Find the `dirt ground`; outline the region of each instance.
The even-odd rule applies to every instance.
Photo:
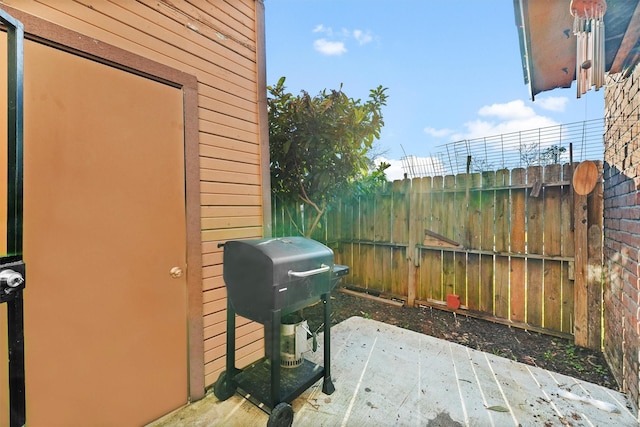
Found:
[[[331,314],[332,324],[336,324],[352,316],[358,316],[372,319],[460,344],[482,351],[570,376],[617,390],[618,386],[610,371],[602,353],[575,346],[572,341],[470,317],[434,308],[423,308],[401,307],[378,301],[348,294],[337,289],[332,292],[331,303]],[[310,329],[317,330],[321,327],[323,319],[322,303],[303,309],[303,318],[307,319]]]

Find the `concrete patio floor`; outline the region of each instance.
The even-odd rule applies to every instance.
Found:
[[[321,392],[322,380],[315,384],[293,402],[294,426],[561,426],[639,426],[624,394],[573,378],[475,350],[453,343],[372,320],[353,317],[332,327],[332,354],[331,373],[336,390],[330,397]],[[211,392],[203,399],[177,411],[149,425],[155,427],[238,426],[267,426],[268,415],[238,394],[221,403]],[[309,355],[308,359],[323,365],[321,345],[318,352]]]

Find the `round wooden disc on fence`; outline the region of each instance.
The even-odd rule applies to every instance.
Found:
[[[591,161],[583,161],[576,168],[573,175],[573,183],[574,191],[579,195],[588,195],[594,188],[597,182],[599,173],[598,174],[598,169],[595,163]]]

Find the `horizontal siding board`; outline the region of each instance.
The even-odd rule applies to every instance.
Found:
[[[257,216],[252,217],[239,217],[231,218],[227,217],[219,218],[202,218],[202,230],[214,229],[231,228],[236,228],[244,226],[248,226],[259,227],[262,225],[262,218]]]
[[[211,265],[222,264],[223,260],[223,256],[222,252],[217,252],[219,253],[203,253],[202,258],[202,265],[205,266]]]
[[[246,117],[247,113],[257,114],[256,104],[250,87],[238,86],[233,79],[205,78],[201,78],[198,82],[198,105],[204,108],[215,111],[228,111],[231,109],[239,111],[239,117]]]
[[[260,185],[261,181],[260,176],[252,174],[210,169],[201,169],[200,173],[201,175],[201,180],[206,181],[212,181],[234,183],[247,184]]]
[[[257,133],[233,127],[223,123],[217,123],[202,119],[199,120],[200,130],[203,132],[208,133],[213,135],[217,135],[237,140],[249,142],[257,141]],[[257,132],[257,126],[255,131]]]
[[[224,147],[200,144],[200,157],[206,158],[217,159],[242,163],[255,164],[259,164],[260,160],[260,154],[257,152],[250,152],[229,148]],[[250,146],[254,144],[246,144]]]
[[[234,25],[235,29],[250,38],[253,37],[255,22],[252,17],[254,5],[249,6],[241,2],[233,1],[226,1],[206,0],[207,4],[216,6],[222,13],[227,15],[240,25]]]
[[[203,293],[203,302],[205,303],[213,301],[220,299],[226,298],[226,291],[223,287],[218,289],[212,290],[204,292]]]
[[[206,303],[203,305],[203,309],[205,314],[205,316],[222,311],[226,310],[226,299],[219,299],[221,300],[217,300],[210,302]]]
[[[201,144],[200,153],[202,157],[219,159],[241,163],[255,164],[259,164],[260,160],[260,156],[259,153],[250,153],[231,149],[209,146]]]
[[[246,117],[240,118],[231,116],[225,112],[220,112],[213,110],[209,110],[201,107],[199,110],[199,118],[203,121],[211,122],[213,124],[218,124],[235,129],[239,131],[257,134],[257,123],[255,123],[255,114],[246,113]]]
[[[261,187],[253,185],[244,185],[231,183],[202,182],[200,187],[202,193],[211,194],[224,194],[247,195],[261,195]]]
[[[252,352],[262,347],[262,343],[259,341],[262,339],[263,335],[262,331],[254,331],[253,333],[240,337],[236,337],[236,354],[242,357],[243,353]],[[226,349],[226,345],[224,341],[221,344],[205,351],[205,361],[212,361],[220,358],[224,358]],[[226,340],[226,333],[221,336],[214,337],[215,343],[219,343],[222,339]]]
[[[223,251],[221,247],[218,247],[216,242],[212,242],[204,241],[202,243],[202,253],[204,254],[213,253],[217,253],[222,254]]]
[[[203,316],[203,322],[205,329],[210,326],[223,322],[226,318],[226,312],[223,310],[219,311],[213,312],[212,313],[206,314]]]
[[[221,159],[219,159],[200,157],[200,165],[202,169],[208,169],[246,174],[257,176],[259,176],[260,166],[257,164],[240,163]]]
[[[247,227],[243,228],[226,229],[216,230],[206,230],[202,232],[203,240],[209,240],[222,241],[238,239],[259,238],[262,236],[262,227]]]
[[[236,349],[236,360],[239,368],[244,366],[238,362],[243,358],[249,354],[259,351],[263,349],[263,345],[262,341],[255,341],[247,345],[237,348]],[[218,347],[206,352],[205,363],[205,372],[207,371],[207,367],[210,363],[206,363],[208,360],[213,361],[221,359],[224,359],[225,351],[225,346],[221,346],[223,347]]]
[[[223,268],[222,264],[215,264],[215,265],[203,267],[203,272],[202,274],[203,278],[207,278],[219,276],[222,276],[223,272],[222,270]]]
[[[261,216],[262,210],[262,206],[242,206],[234,207],[229,206],[215,207],[210,207],[206,206],[201,208],[201,214],[203,218],[223,218],[230,217],[228,218],[247,216]],[[205,250],[202,250],[206,252],[210,251],[209,249]]]
[[[255,120],[256,112],[256,104],[245,98],[243,98],[234,93],[230,93],[218,88],[214,88],[204,84],[199,84],[198,101],[198,107],[217,112],[223,113],[246,120]]]
[[[240,1],[232,0],[224,0],[224,2],[233,5],[238,11],[246,16],[250,17],[252,15],[255,5],[253,4],[256,0],[238,0]],[[206,0],[210,3],[217,0]]]
[[[225,315],[224,320],[213,324],[211,326],[205,327],[204,332],[204,338],[208,339],[226,331],[226,312],[221,312]],[[236,319],[236,329],[246,324],[250,323],[261,326],[261,325],[252,322],[239,316]]]
[[[241,348],[249,344],[254,341],[260,341],[263,337],[263,333],[262,328],[256,328],[254,324],[249,324],[236,328],[237,347]],[[224,355],[224,348],[226,345],[226,330],[225,332],[208,339],[205,342],[204,348],[205,352],[205,360],[211,361]]]
[[[221,372],[225,370],[225,358],[223,357],[205,365],[205,384],[213,384],[218,378]],[[260,347],[258,350],[245,354],[237,354],[236,361],[236,367],[245,367],[264,356],[264,347]]]
[[[215,354],[211,352],[226,345],[226,333],[222,333],[205,340],[204,345],[205,357],[205,361],[211,361],[215,360]]]
[[[242,337],[244,345],[246,345],[246,338],[243,337],[254,336],[259,332],[260,336],[256,337],[256,341],[262,339],[262,334],[263,330],[262,325],[252,322],[251,322],[236,327],[236,337]],[[226,328],[224,328],[220,334],[212,337],[205,340],[205,351],[211,350],[215,348],[226,344]]]
[[[260,154],[260,146],[254,141],[242,141],[225,138],[212,134],[202,133],[200,136],[200,149],[203,150],[209,148],[228,150],[223,152],[236,152],[244,154],[249,154],[259,156]],[[217,157],[216,151],[212,152],[203,151],[200,155],[211,157]],[[243,161],[246,162],[243,158],[239,158]],[[236,160],[233,158],[229,160]]]
[[[227,206],[260,205],[262,201],[262,196],[244,195],[220,194],[201,194],[201,200],[202,204],[208,206]]]
[[[222,276],[216,276],[218,277],[214,277],[203,279],[203,291],[207,291],[217,289],[219,288],[223,288],[225,284],[224,283]]]

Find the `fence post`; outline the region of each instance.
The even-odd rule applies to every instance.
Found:
[[[602,182],[596,182],[595,188],[587,195],[574,194],[575,256],[574,321],[575,329],[574,336],[576,345],[593,349],[600,350],[601,344],[601,317],[602,283],[601,271],[602,265]],[[601,163],[597,162],[597,166],[600,173],[602,169]]]
[[[420,211],[418,208],[419,204],[420,188],[422,179],[416,178],[411,181],[406,181],[405,191],[409,193],[407,210],[408,212],[408,244],[406,249],[407,269],[407,305],[412,308],[415,304],[417,285],[417,276],[419,269],[419,260],[417,247],[420,230],[421,221]]]
[[[602,342],[602,317],[603,283],[602,271],[603,265],[603,243],[602,239],[603,215],[603,188],[602,181],[598,180],[594,189],[588,197],[588,224],[587,237],[588,241],[587,264],[588,271],[587,280],[587,317],[588,321],[587,344],[588,348],[600,351]],[[598,168],[599,176],[602,176],[603,166],[601,161],[595,161]]]
[[[587,264],[588,258],[587,245],[588,241],[587,236],[588,217],[587,204],[587,196],[574,194],[574,223],[575,257],[574,308],[574,338],[576,346],[588,347],[588,314],[587,309],[588,305],[587,300],[588,295],[587,290]]]

